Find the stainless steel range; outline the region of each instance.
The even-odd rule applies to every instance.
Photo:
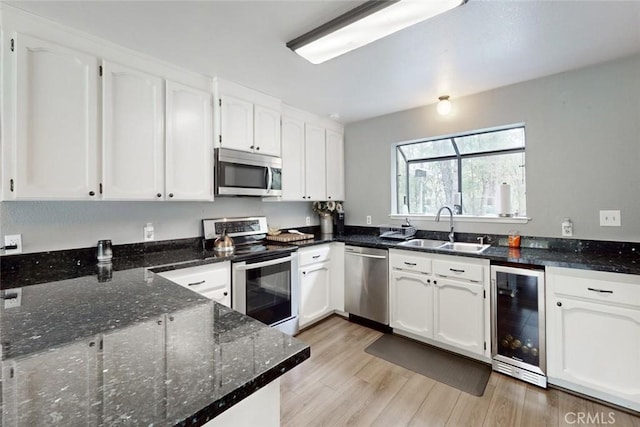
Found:
[[[297,248],[290,246],[273,244],[266,241],[266,234],[268,230],[266,217],[203,219],[205,250],[212,250],[214,241],[225,231],[232,238],[236,247],[232,261],[232,308],[286,333],[293,335],[298,332],[298,307],[299,293]]]

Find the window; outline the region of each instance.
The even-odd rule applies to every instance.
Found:
[[[495,216],[498,212],[498,203],[499,185],[504,182],[511,185],[511,211],[518,216],[526,216],[525,177],[525,139],[524,126],[520,125],[405,143],[400,143],[395,146],[396,214],[435,215],[439,208],[446,205],[455,207],[455,213],[472,216]]]

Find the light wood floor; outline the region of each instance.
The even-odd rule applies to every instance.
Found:
[[[494,372],[482,397],[473,396],[365,353],[364,349],[382,334],[337,316],[333,316],[303,332],[297,337],[311,346],[311,358],[283,376],[281,383],[281,422],[283,426],[301,427],[327,425],[345,425],[390,427],[397,426],[558,426],[569,425],[578,426],[595,425],[640,427],[640,418],[554,389],[545,390]],[[577,413],[598,417],[603,422],[597,424],[578,423]]]

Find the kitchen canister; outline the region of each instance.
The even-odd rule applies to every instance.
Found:
[[[498,191],[499,199],[498,208],[498,212],[497,212],[500,217],[512,217],[511,200],[511,186],[504,181],[499,187]]]
[[[97,257],[98,263],[111,263],[113,254],[112,251],[112,247],[111,240],[99,240],[97,247]]]

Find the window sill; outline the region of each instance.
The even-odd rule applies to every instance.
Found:
[[[527,217],[509,217],[487,216],[454,215],[454,221],[459,222],[491,223],[521,224],[530,222],[531,218]],[[390,214],[388,218],[395,219],[399,219],[399,220],[407,218],[418,221],[423,220],[435,220],[435,215],[404,214]],[[448,220],[449,216],[447,211],[441,219],[442,220]]]

